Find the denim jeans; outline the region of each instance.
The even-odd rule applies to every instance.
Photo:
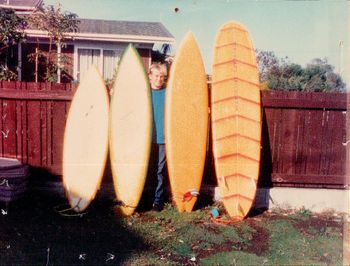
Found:
[[[159,204],[157,205],[163,206],[164,202],[164,188],[165,178],[166,161],[165,144],[152,144],[152,152],[151,156],[154,157],[150,159],[154,160],[154,162],[156,167],[157,183],[154,198],[154,204]]]

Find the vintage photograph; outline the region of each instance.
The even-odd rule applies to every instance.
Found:
[[[0,265],[350,265],[350,197],[349,193],[350,167],[349,101],[350,71],[350,1],[211,0],[0,0]]]

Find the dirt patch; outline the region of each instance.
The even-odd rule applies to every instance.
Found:
[[[257,254],[255,255],[260,256],[264,254],[269,248],[269,241],[270,235],[268,231],[264,228],[258,225],[252,220],[248,220],[247,222],[255,231],[252,236],[252,240],[250,244],[247,246],[245,250],[250,253]]]
[[[234,250],[241,250],[240,247],[236,246],[238,248],[234,248],[234,246],[237,244],[234,242],[228,241],[219,245],[212,246],[208,248],[199,250],[198,249],[197,256],[199,259],[205,258],[217,253],[230,252]]]
[[[334,221],[327,219],[322,218],[324,217],[311,217],[305,221],[301,220],[295,221],[292,223],[295,228],[302,234],[307,237],[312,237],[315,235],[323,235],[327,234],[327,230],[331,228],[335,229],[336,228],[340,230],[342,229],[342,225],[340,222]],[[327,259],[327,256],[324,258]]]

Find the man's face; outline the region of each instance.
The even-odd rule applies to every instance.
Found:
[[[160,71],[157,69],[153,69],[151,73],[149,75],[150,82],[151,84],[151,88],[154,89],[158,90],[162,88],[164,81],[164,74]]]

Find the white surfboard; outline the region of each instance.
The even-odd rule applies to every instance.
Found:
[[[119,65],[116,80],[113,89],[113,93],[111,102],[110,121],[110,149],[111,163],[114,185],[117,199],[120,203],[120,213],[126,216],[132,214],[137,206],[141,197],[145,182],[147,173],[150,153],[152,130],[152,112],[151,95],[148,77],[145,71],[144,66],[135,48],[130,44],[123,55]]]
[[[72,100],[68,115],[64,134],[63,161],[63,183],[70,205],[75,211],[80,212],[86,209],[95,196],[100,186],[104,170],[107,157],[108,145],[108,128],[109,100],[106,88],[103,80],[96,67],[91,66],[81,82]]]

